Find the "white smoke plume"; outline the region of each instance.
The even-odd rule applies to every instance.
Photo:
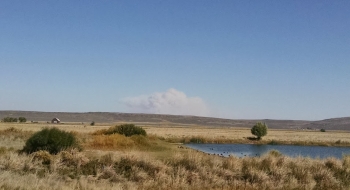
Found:
[[[146,113],[164,114],[183,115],[209,116],[210,112],[209,109],[203,100],[199,97],[187,97],[185,93],[172,88],[165,92],[156,92],[150,95],[143,95],[136,97],[129,97],[122,100],[123,103],[130,108],[131,112]]]

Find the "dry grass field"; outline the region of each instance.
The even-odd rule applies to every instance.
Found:
[[[248,157],[240,158],[231,156],[227,158],[207,154],[184,148],[178,148],[179,144],[173,144],[168,142],[186,142],[194,138],[209,142],[222,143],[226,142],[257,143],[246,138],[252,136],[247,128],[172,127],[146,126],[147,136],[135,136],[127,137],[118,134],[110,135],[101,135],[95,132],[101,129],[107,129],[111,125],[103,125],[91,126],[80,123],[68,123],[56,125],[44,123],[27,123],[23,124],[13,123],[0,123],[0,189],[58,189],[82,189],[86,190],[103,189],[188,189],[192,190],[207,189],[274,189],[278,190],[287,189],[350,189],[350,156],[346,156],[342,159],[329,158],[325,159],[297,158],[287,157],[276,151],[272,151],[260,157]],[[45,127],[56,127],[68,131],[73,131],[82,145],[84,151],[70,150],[63,151],[54,156],[45,151],[41,151],[30,154],[19,153],[18,150],[22,149],[27,139],[35,132]],[[277,141],[281,143],[307,142],[303,144],[336,145],[347,145],[350,134],[345,132],[329,131],[325,132],[313,131],[299,131],[269,130],[267,136],[263,138],[263,143]],[[341,143],[336,143],[339,139]]]
[[[150,134],[166,139],[170,142],[188,142],[189,139],[194,138],[199,138],[204,140],[204,142],[213,143],[263,143],[278,142],[281,144],[310,144],[328,146],[350,146],[350,131],[331,131],[321,132],[318,130],[296,130],[274,129],[269,129],[267,136],[263,137],[261,142],[251,141],[246,138],[253,137],[249,128],[221,127],[215,127],[187,126],[188,125],[180,126],[169,126],[149,123],[146,127],[142,125],[149,135]],[[107,123],[100,123],[91,127],[89,123],[73,122],[61,124],[33,123],[0,123],[0,130],[1,130],[11,127],[25,131],[38,131],[45,127],[56,127],[68,131],[76,131],[85,134],[98,130],[107,128],[114,125],[122,124],[122,122],[113,124]]]
[[[264,143],[277,142],[281,144],[309,144],[329,146],[350,146],[350,131],[329,131],[323,132],[312,130],[289,130],[269,129],[267,136],[263,137],[262,142],[251,141],[246,138],[253,137],[249,128],[223,128],[217,127],[213,128],[205,127],[190,127],[192,128],[184,127],[145,127],[146,131],[150,134],[152,134],[163,137],[170,140],[177,141],[185,141],[191,138],[195,137],[201,139],[205,142],[214,143],[228,143],[232,142],[241,143]]]

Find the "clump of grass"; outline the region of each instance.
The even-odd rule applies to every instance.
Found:
[[[146,173],[150,177],[155,177],[158,172],[160,171],[160,167],[154,165],[149,162],[143,160],[139,160],[133,157],[122,157],[119,161],[114,164],[114,169],[117,173],[122,175],[128,179],[135,180],[133,181],[138,181],[140,180],[135,172],[137,171],[136,168],[140,171],[141,170]]]
[[[341,168],[342,167],[341,164],[342,164],[339,159],[333,158],[327,158],[324,163],[324,164],[328,169],[333,170],[337,170]]]
[[[7,128],[3,130],[0,130],[0,136],[2,136],[8,138],[13,137],[11,138],[18,139],[16,138],[21,139],[25,139],[29,138],[32,134],[32,132],[28,131],[24,131],[20,129],[18,129],[14,127],[9,127],[11,128]]]
[[[110,135],[94,135],[92,141],[86,146],[93,148],[93,149],[112,150],[131,150],[156,151],[163,151],[168,149],[164,142],[162,142],[156,138],[149,138],[146,136],[138,135],[134,135],[130,137],[127,137],[123,135],[117,134],[114,134]]]
[[[185,170],[193,171],[197,170],[198,167],[197,166],[198,163],[197,163],[195,158],[194,157],[179,155],[178,155],[173,158],[175,159],[171,159],[168,163],[174,167],[181,167],[187,169]]]
[[[22,130],[14,128],[15,127],[11,127],[9,128],[8,128],[4,130],[3,131],[3,132],[8,133],[9,133],[13,132],[18,133],[22,132]]]
[[[0,147],[0,155],[3,154],[4,154],[9,150],[5,147]]]
[[[105,135],[107,133],[107,129],[99,129],[101,130],[97,130],[91,133],[93,135]]]
[[[125,124],[126,125],[121,125],[109,128],[109,129],[98,130],[92,133],[93,140],[88,143],[88,146],[95,149],[112,150],[122,150],[131,149],[153,151],[159,151],[168,149],[164,144],[158,137],[159,136],[151,135],[147,136],[146,133],[143,133],[144,130],[141,128],[133,125],[129,125]],[[125,131],[123,132],[118,132],[118,130]]]
[[[93,136],[93,141],[89,145],[95,148],[106,149],[125,149],[130,148],[135,146],[135,142],[129,138],[128,138],[123,135],[117,134],[113,134],[111,135],[97,135]]]
[[[40,150],[38,151],[33,153],[33,158],[34,162],[36,160],[40,161],[43,165],[50,165],[50,164],[52,160],[52,156],[48,151]]]
[[[345,169],[350,171],[350,155],[344,155],[343,158],[343,166]]]
[[[268,153],[268,155],[275,156],[273,157],[278,157],[282,156],[282,152],[281,154],[278,150],[270,150]]]
[[[146,137],[141,135],[134,135],[129,138],[138,146],[141,147],[147,147],[152,146],[151,142],[150,142],[149,138]]]

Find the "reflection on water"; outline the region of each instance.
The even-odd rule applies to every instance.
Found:
[[[350,147],[333,147],[311,146],[305,146],[283,145],[263,145],[241,144],[188,144],[185,146],[204,152],[211,154],[215,154],[228,157],[226,156],[233,155],[239,157],[250,156],[248,157],[260,156],[272,150],[277,150],[283,154],[289,156],[293,157],[302,156],[316,158],[324,158],[331,157],[342,158],[346,154],[350,154]]]

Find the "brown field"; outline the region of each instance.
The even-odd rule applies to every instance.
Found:
[[[313,131],[269,130],[267,136],[260,142],[247,139],[252,136],[248,128],[175,127],[145,126],[148,137],[138,136],[126,137],[118,134],[110,135],[93,135],[92,132],[110,127],[110,125],[87,126],[81,123],[68,123],[56,125],[44,123],[30,123],[20,124],[0,123],[0,189],[112,189],[244,189],[248,190],[255,189],[350,189],[350,156],[346,156],[342,159],[329,158],[325,159],[297,158],[287,157],[276,151],[272,151],[260,157],[248,158],[230,157],[226,158],[207,154],[184,148],[178,148],[179,144],[173,144],[168,142],[187,142],[193,139],[199,139],[203,142],[223,143],[227,142],[250,143],[269,143],[274,140],[279,143],[297,144],[339,145],[348,146],[349,132],[331,131],[323,132]],[[27,139],[36,131],[52,126],[65,130],[74,132],[81,143],[84,149],[81,153],[75,149],[63,151],[56,155],[50,155],[46,150],[26,155],[17,152],[22,149]]]
[[[187,125],[183,126],[161,126],[158,124],[154,124],[150,123],[149,125],[142,127],[148,132],[146,133],[154,135],[176,142],[185,142],[192,137],[201,138],[209,143],[223,143],[227,142],[246,143],[268,143],[272,141],[276,141],[282,144],[310,144],[332,146],[330,145],[343,146],[350,146],[350,131],[330,131],[322,132],[314,130],[295,130],[273,129],[269,129],[267,136],[263,137],[262,142],[251,141],[246,138],[253,137],[249,128],[221,127],[206,127],[194,126],[188,127]],[[11,127],[25,131],[38,131],[45,127],[56,127],[68,131],[76,131],[80,133],[90,133],[97,130],[106,129],[111,126],[122,124],[123,122],[111,124],[107,123],[101,123],[91,127],[88,123],[75,122],[68,122],[70,123],[58,124],[36,123],[35,124],[29,123],[0,123],[0,130],[1,130]]]
[[[213,128],[205,127],[190,127],[192,128],[184,127],[145,127],[146,131],[150,134],[152,134],[163,137],[167,139],[175,139],[179,141],[188,139],[194,137],[201,138],[205,141],[203,142],[216,143],[234,142],[239,143],[270,143],[271,141],[278,142],[281,144],[310,144],[330,146],[332,145],[341,146],[350,146],[350,132],[346,131],[329,131],[323,132],[312,130],[289,130],[269,129],[267,136],[263,137],[262,142],[251,141],[246,138],[253,137],[251,133],[249,128],[221,128],[217,127]]]

